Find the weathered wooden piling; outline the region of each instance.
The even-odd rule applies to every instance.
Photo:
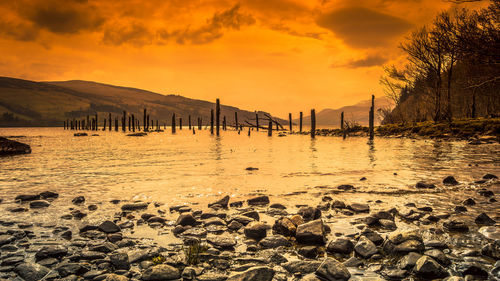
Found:
[[[238,116],[237,112],[235,112],[235,129],[238,130],[239,129]]]
[[[147,131],[147,110],[145,107],[143,113],[143,125],[144,131]]]
[[[293,114],[289,113],[289,131],[292,132],[292,115]]]
[[[172,116],[172,120],[171,127],[172,133],[175,133],[176,131],[176,119],[175,114],[174,112]]]
[[[179,129],[182,130],[182,118],[183,117],[179,118]]]
[[[342,133],[343,135],[343,139],[347,138],[346,137],[345,123],[344,120],[344,112],[341,112],[341,125],[340,123]]]
[[[220,100],[218,99],[216,99],[216,135],[219,136],[220,134]]]
[[[272,136],[272,130],[273,130],[272,128],[273,124],[271,119],[269,119],[268,130],[268,136]]]
[[[259,131],[259,117],[257,112],[256,115],[256,130]]]
[[[66,121],[63,121],[63,125],[65,131],[66,129]]]
[[[315,138],[316,130],[316,120],[315,111],[313,108],[311,111],[311,138]]]
[[[109,131],[112,131],[112,117],[110,112],[108,117],[109,125]]]
[[[119,126],[118,123],[119,125],[118,121],[118,117],[115,117],[115,131],[118,132],[119,130]]]
[[[210,129],[212,136],[214,133],[214,111],[215,110],[211,109],[211,116],[210,125]]]
[[[200,116],[198,119],[198,130],[202,130],[202,119]]]
[[[302,132],[303,116],[303,112],[301,111],[299,115],[300,115],[299,120],[299,132]]]
[[[95,116],[95,130],[97,131],[99,129],[98,122],[99,118],[98,120],[98,114],[96,111]]]
[[[223,116],[223,121],[222,128],[225,132],[226,130],[226,116]]]
[[[135,132],[135,125],[136,121],[135,123],[135,118],[134,114],[131,115],[132,127],[132,132]]]
[[[107,120],[105,117],[104,119],[103,123],[104,121],[103,131],[106,131],[107,125]]]
[[[248,131],[248,135],[250,138],[251,133],[251,129],[249,126]]]
[[[150,119],[150,116],[149,113],[146,117],[146,122],[147,120],[145,130],[148,131],[149,131],[150,123],[149,124]]]
[[[188,115],[188,125],[190,131],[191,129],[191,115]]]
[[[371,104],[369,116],[369,139],[372,140],[374,139],[374,95],[372,95],[372,99]]]
[[[160,121],[156,120],[156,130],[159,131],[160,131],[159,122]]]
[[[86,128],[87,131],[88,130],[90,129],[89,125],[90,127],[90,117],[91,116],[87,115],[86,123],[86,127],[85,126],[81,126]]]
[[[126,111],[123,111],[122,124],[122,131],[125,132],[126,130]]]
[[[193,125],[192,130],[194,136],[195,133],[195,127]]]

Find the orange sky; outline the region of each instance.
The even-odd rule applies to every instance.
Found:
[[[284,117],[290,112],[307,111],[311,109],[336,108],[368,99],[370,94],[383,95],[378,82],[384,64],[397,63],[403,58],[397,47],[399,42],[414,28],[429,22],[440,11],[452,8],[455,4],[437,0],[243,0],[239,1],[221,0],[147,0],[16,0],[0,2],[0,75],[35,80],[64,80],[79,79],[140,88],[164,94],[179,94],[187,97],[209,100],[219,97],[223,103],[249,110],[265,110]]]

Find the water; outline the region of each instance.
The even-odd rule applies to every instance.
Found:
[[[253,131],[250,137],[244,131],[240,135],[233,131],[222,132],[220,137],[211,136],[208,130],[197,131],[194,136],[187,128],[172,135],[168,129],[163,133],[152,133],[144,137],[127,137],[123,133],[98,131],[99,136],[73,137],[74,131],[65,131],[61,128],[11,128],[0,130],[0,136],[26,136],[16,139],[32,146],[32,154],[0,158],[0,197],[10,201],[18,194],[36,193],[47,190],[59,192],[62,197],[42,214],[51,219],[63,209],[73,207],[69,200],[78,195],[84,195],[89,203],[102,204],[102,213],[111,199],[155,201],[168,206],[183,204],[199,204],[200,208],[224,195],[229,194],[233,200],[243,200],[257,194],[271,195],[271,201],[290,205],[303,204],[315,205],[320,202],[323,195],[336,191],[336,187],[341,184],[353,184],[357,191],[336,193],[332,196],[348,202],[366,203],[379,199],[383,201],[381,208],[404,205],[408,201],[434,206],[438,209],[448,210],[469,194],[475,194],[475,186],[470,183],[488,173],[498,173],[500,164],[500,144],[474,146],[462,141],[451,142],[392,138],[377,138],[370,144],[363,138],[318,137],[312,141],[309,136],[297,135],[267,137],[267,133]],[[416,190],[414,184],[421,180],[438,184],[437,190]],[[457,187],[445,187],[441,184],[443,177],[453,174],[461,184]],[[495,213],[500,213],[498,203],[487,207]],[[247,171],[246,167],[256,167],[257,171]],[[476,208],[479,212],[485,205],[478,204]],[[366,181],[360,181],[360,177],[366,177]]]

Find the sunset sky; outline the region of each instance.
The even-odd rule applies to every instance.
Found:
[[[384,64],[398,63],[404,58],[397,45],[413,29],[429,22],[440,11],[453,8],[457,4],[436,0],[302,0],[243,0],[239,1],[219,0],[198,1],[192,0],[102,0],[98,1],[90,0],[16,0],[0,2],[0,75],[40,81],[68,80],[79,79],[140,88],[164,94],[178,94],[188,97],[213,101],[217,96],[226,104],[249,110],[265,110],[283,117],[289,112],[307,111],[311,109],[336,108],[368,99],[370,95],[383,96],[378,81]]]

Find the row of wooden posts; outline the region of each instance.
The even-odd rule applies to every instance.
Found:
[[[88,114],[86,119],[76,119],[64,121],[64,130],[88,130],[99,131],[98,118],[97,112],[92,118]],[[219,137],[221,128],[225,131],[227,128],[226,116],[223,116],[221,127],[220,99],[217,99],[215,110],[211,108],[210,123],[210,131],[213,135],[215,127],[215,134]],[[267,130],[268,136],[272,136],[273,128],[274,124],[277,132],[281,129],[285,130],[281,124],[270,116],[266,114],[268,121],[268,127],[261,127],[259,124],[259,116],[256,111],[255,121],[255,125],[245,121],[249,129],[248,133],[250,136],[250,128],[262,129]],[[141,131],[141,125],[139,119],[136,118],[134,114],[129,114],[127,119],[127,111],[123,111],[123,115],[121,118],[121,128],[124,133],[127,129],[127,120],[128,118],[128,131],[134,132]],[[146,132],[150,131],[150,127],[154,131],[161,131],[159,121],[150,119],[150,115],[146,113],[148,109],[144,109],[143,120],[143,131]],[[108,119],[104,118],[103,131],[109,128],[109,132],[113,130],[113,124],[115,131],[119,131],[119,121],[116,115],[113,120],[110,112]],[[372,94],[372,104],[369,113],[369,137],[373,140],[374,132],[374,97]],[[315,109],[312,109],[310,117],[311,125],[311,129],[310,134],[311,138],[315,138],[316,134],[316,120]],[[244,125],[238,122],[238,114],[236,111],[234,117],[235,124],[234,126],[238,133],[243,130]],[[176,133],[177,119],[175,113],[172,116],[171,127],[172,133]],[[346,134],[345,132],[344,111],[341,114],[341,129],[344,133],[344,139]],[[303,116],[303,112],[299,112],[299,132],[302,132]],[[192,125],[191,114],[188,117],[188,126],[195,134],[195,126]],[[197,117],[197,124],[198,130],[202,130],[203,121],[201,117]],[[289,130],[291,133],[293,129],[292,114],[289,112]],[[179,129],[182,130],[182,118],[179,118]],[[166,129],[166,123],[163,128]]]

